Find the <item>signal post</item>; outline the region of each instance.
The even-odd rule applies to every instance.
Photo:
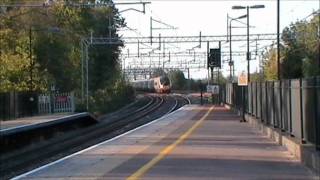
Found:
[[[213,100],[214,94],[217,94],[218,96],[218,102],[220,105],[220,95],[219,88],[220,90],[219,77],[219,70],[221,67],[221,41],[219,41],[219,48],[217,48],[209,49],[209,42],[208,45],[208,60],[207,58],[208,70],[210,67],[211,71],[211,81],[213,84],[213,76],[214,68],[216,68],[218,69],[218,73],[217,78],[218,76],[217,82],[217,86],[214,86],[212,84],[210,88],[208,83],[207,91],[210,91],[211,93],[212,99],[212,103],[214,103]]]

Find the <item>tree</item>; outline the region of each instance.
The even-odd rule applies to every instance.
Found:
[[[284,42],[285,46],[283,61],[282,65],[283,73],[283,78],[293,78],[306,77],[311,76],[320,75],[319,56],[319,37],[318,32],[319,26],[319,15],[315,15],[310,21],[298,21],[285,28],[282,34],[282,38]]]
[[[172,89],[179,90],[185,89],[186,88],[187,80],[186,80],[183,72],[179,70],[173,70],[169,72],[168,75],[172,85]]]
[[[88,38],[91,34],[95,37],[107,37],[110,35],[114,38],[120,38],[117,31],[126,24],[111,0],[100,0],[99,3],[104,3],[106,2],[112,6],[93,8],[75,8],[69,5],[74,2],[79,3],[94,3],[97,1],[91,0],[56,0],[51,5],[44,8],[19,8],[15,7],[0,10],[0,39],[0,66],[0,92],[33,90],[34,91],[49,91],[52,84],[60,91],[76,91],[76,95],[80,95],[81,81],[81,59],[82,51],[80,43],[82,38]],[[100,45],[102,46],[91,45],[88,47],[89,65],[89,77],[90,107],[95,111],[106,112],[110,104],[117,103],[117,106],[131,101],[134,94],[129,91],[130,87],[122,79],[119,62],[120,49],[124,44],[118,44],[116,45]],[[27,0],[19,1],[4,0],[4,3],[33,3],[43,3],[43,0],[36,0],[31,2]]]
[[[30,57],[29,39],[25,31],[22,31],[18,28],[12,28],[12,20],[3,17],[0,21],[0,40],[0,66],[1,71],[0,74],[0,92],[15,91],[23,91],[32,89],[35,90],[43,90],[45,85],[44,85],[46,80],[45,76],[45,72],[40,72],[35,68],[38,65],[32,61],[34,56]]]
[[[298,21],[291,24],[283,30],[282,35],[282,39],[283,43],[280,47],[281,57],[281,62],[280,73],[281,78],[287,78],[285,79],[307,77],[320,75],[319,48],[319,37],[318,32],[319,26],[319,15],[315,15],[310,21]],[[264,58],[264,72],[266,80],[277,80],[277,51],[272,47],[265,51]]]
[[[303,58],[303,65],[302,69],[304,77],[308,77],[320,75],[320,55],[319,57],[320,51],[320,30],[319,32],[320,26],[320,16],[319,14],[316,16],[314,16],[304,29],[305,31],[306,36],[307,36],[305,40],[301,39],[299,39],[300,43],[303,44],[306,54],[305,58]]]
[[[160,76],[167,75],[163,69],[161,68],[157,68],[156,70],[155,68],[151,75],[151,79],[152,78]]]
[[[302,77],[302,60],[304,53],[298,41],[300,31],[299,29],[304,26],[304,22],[296,22],[295,24],[291,24],[290,26],[285,28],[282,33],[282,38],[284,42],[285,46],[284,50],[282,51],[283,53],[283,58],[281,64],[281,77],[284,78],[288,79],[293,78],[297,78]]]
[[[1,55],[2,59],[14,56],[24,60],[25,65],[23,69],[17,67],[21,73],[31,77],[26,78],[27,82],[33,79],[32,83],[36,86],[37,82],[41,84],[45,87],[31,89],[33,90],[48,89],[51,85],[55,85],[60,91],[72,91],[81,87],[80,71],[81,63],[81,54],[80,39],[83,37],[89,37],[91,33],[95,36],[100,37],[106,37],[111,33],[112,37],[118,37],[117,32],[119,28],[125,25],[124,19],[120,17],[118,12],[114,5],[110,7],[103,7],[95,9],[89,8],[75,8],[65,5],[65,1],[56,1],[51,7],[34,9],[22,8],[11,8],[6,11],[0,21],[0,35],[4,41],[0,43],[1,47]],[[94,91],[100,88],[104,88],[116,81],[119,77],[120,71],[118,59],[121,45],[114,45],[112,46],[91,46],[89,49],[89,60],[90,89]],[[4,3],[31,3],[27,1],[8,1]],[[10,61],[6,60],[6,64],[2,63],[3,69],[8,69]],[[108,27],[109,18],[113,26],[110,33]],[[9,78],[10,74],[3,74],[3,77]],[[93,1],[71,1],[84,3]],[[32,1],[32,3],[41,3],[44,1]],[[18,53],[16,47],[17,43],[20,51]],[[26,91],[31,88],[22,88]],[[32,52],[32,57],[28,56]],[[34,80],[39,79],[39,82]]]

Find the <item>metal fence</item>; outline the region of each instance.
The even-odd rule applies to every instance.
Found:
[[[46,114],[62,112],[75,112],[74,97],[73,93],[67,93],[45,94],[41,94],[32,92],[10,92],[8,93],[0,93],[0,120],[6,120],[42,114]]]
[[[0,119],[3,120],[14,119],[20,117],[30,116],[34,115],[38,113],[37,108],[37,95],[36,93],[28,92],[11,92],[9,93],[0,93]]]
[[[246,113],[256,117],[258,119],[263,123],[272,127],[281,129],[283,132],[300,139],[302,143],[310,143],[315,144],[318,150],[320,150],[320,77],[313,77],[315,78],[286,80],[263,82],[252,82],[246,87],[240,87],[235,84],[226,84],[225,93],[226,91],[225,99],[225,103],[229,104],[240,110],[244,103],[245,105]],[[245,90],[245,102],[243,102],[242,95],[242,90]]]
[[[38,109],[40,114],[54,113],[63,112],[73,112],[75,111],[74,98],[74,94],[72,93],[60,93],[58,94],[52,94],[54,95],[46,94],[40,94],[38,100],[39,98],[38,105]]]

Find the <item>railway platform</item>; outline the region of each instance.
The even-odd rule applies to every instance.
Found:
[[[194,179],[221,179],[225,180],[236,179],[240,180],[257,179],[318,179],[315,175],[301,164],[283,147],[270,140],[246,123],[240,123],[240,117],[223,107],[187,105],[174,112],[143,126],[74,154],[19,176],[13,179],[131,179],[179,179],[183,180]]]
[[[56,113],[54,114],[44,115],[27,117],[15,119],[16,120],[0,121],[0,130],[5,130],[12,129],[20,127],[32,125],[47,122],[52,121],[63,118],[73,115],[76,115],[73,113]]]

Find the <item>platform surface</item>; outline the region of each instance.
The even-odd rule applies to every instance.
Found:
[[[125,134],[58,161],[17,177],[16,179],[134,179],[158,180],[163,179],[187,180],[192,179],[215,179],[228,180],[235,179],[239,180],[258,179],[299,179],[304,180],[317,179],[310,171],[293,158],[285,148],[278,145],[260,134],[246,123],[240,123],[237,115],[222,107],[188,105],[165,117]]]
[[[42,123],[44,122],[53,121],[57,119],[69,116],[73,114],[74,113],[56,113],[54,114],[44,115],[28,117],[20,118],[14,120],[0,121],[0,130],[6,130],[19,127],[25,126]]]

